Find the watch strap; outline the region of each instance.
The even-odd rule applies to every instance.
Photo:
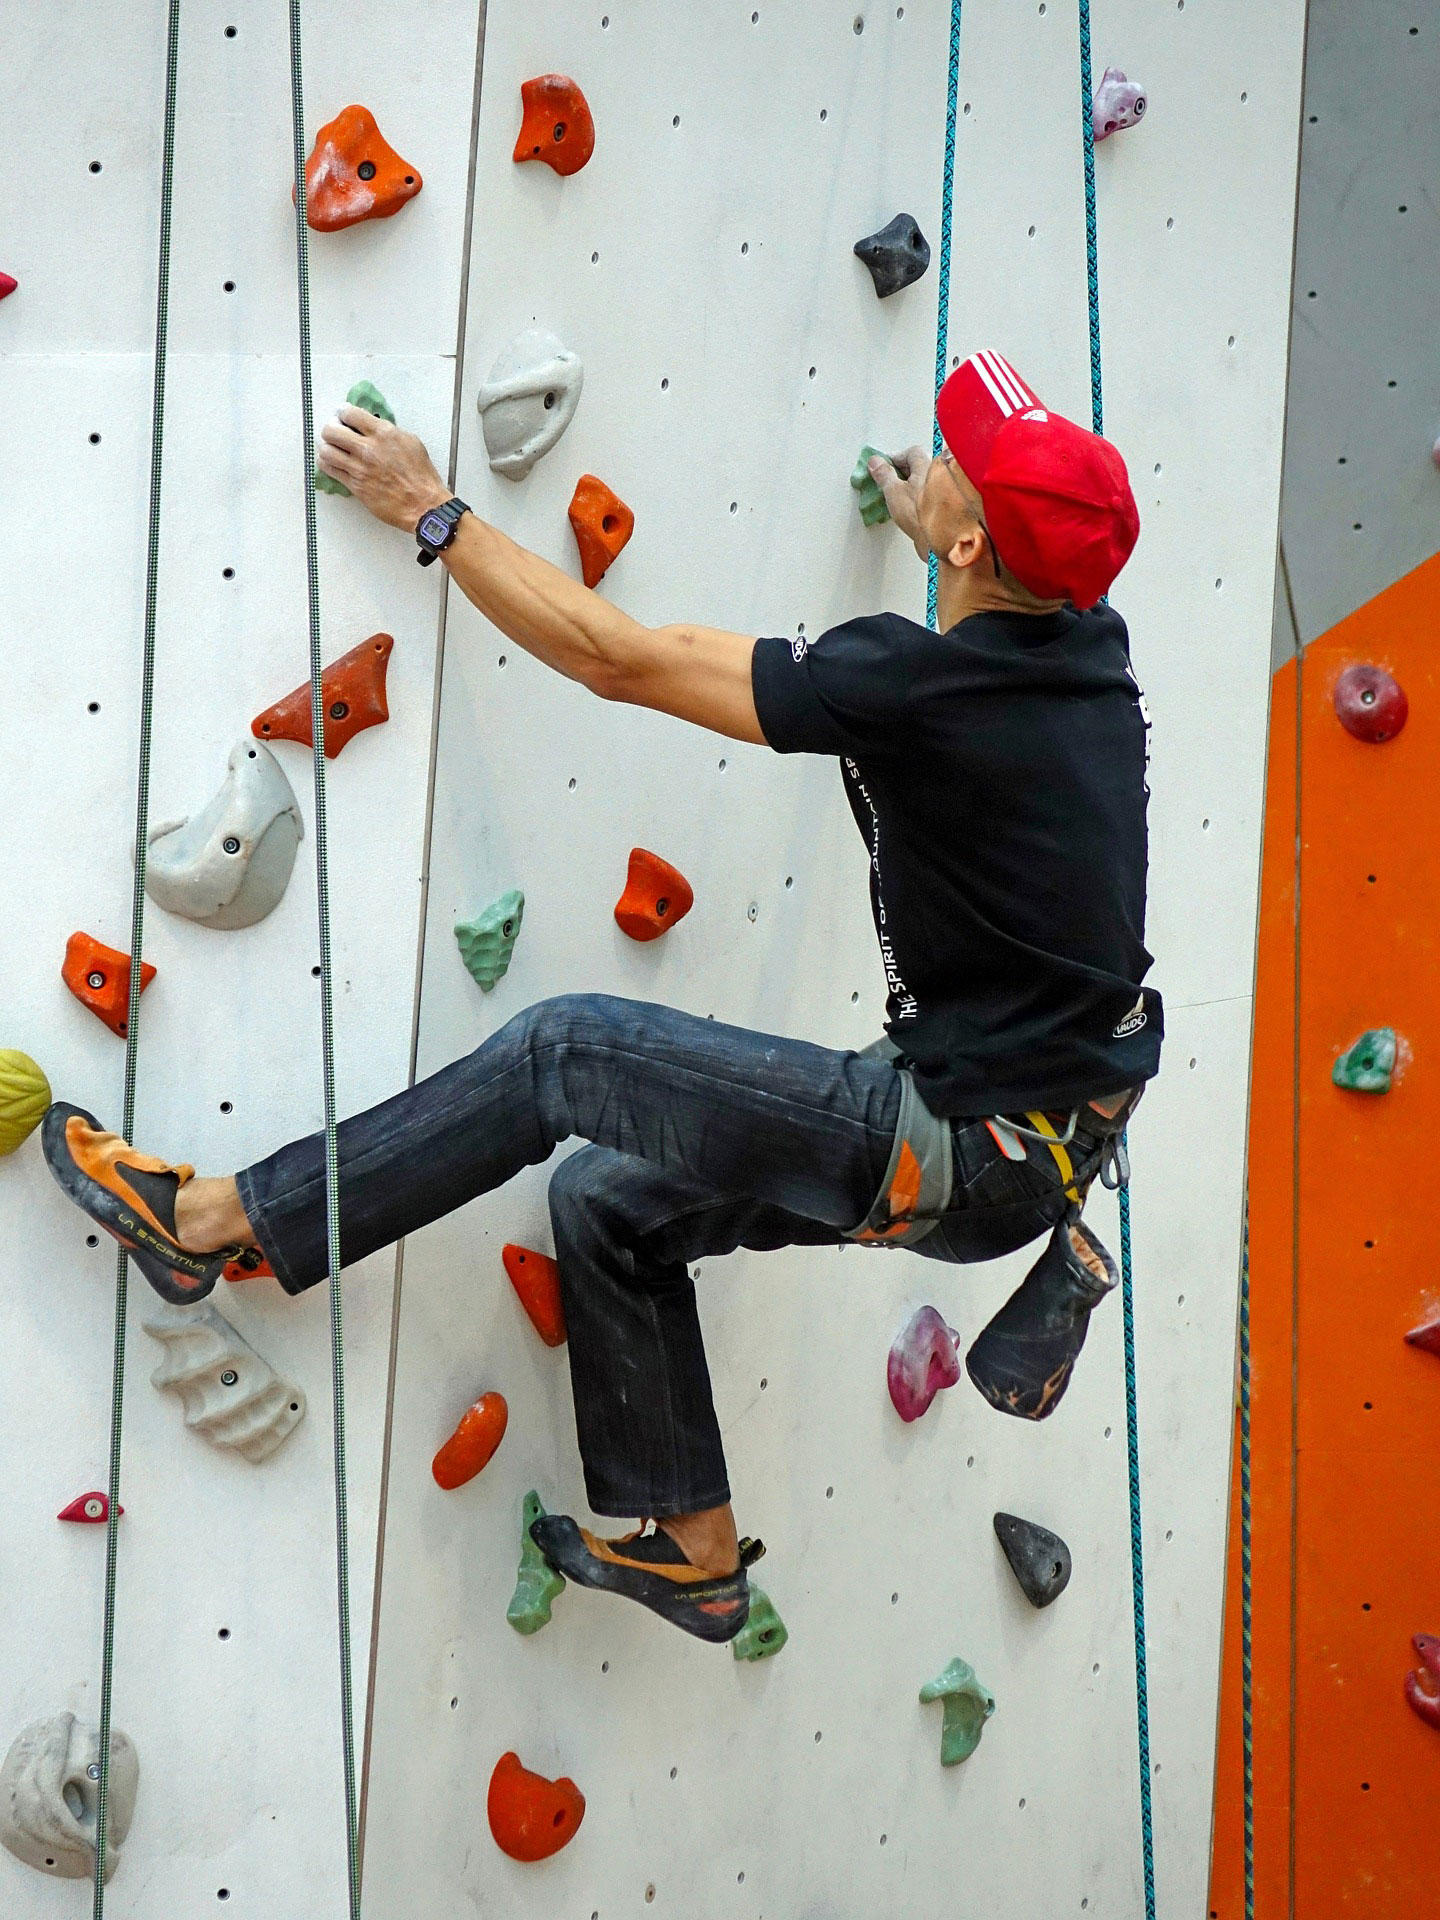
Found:
[[[457,496],[453,496],[440,506],[427,510],[417,525],[416,536],[420,549],[417,558],[420,565],[430,565],[453,541],[456,527],[460,518],[472,509]],[[445,519],[448,530],[445,539],[437,543],[430,542],[421,534],[420,529],[427,520],[437,517]]]

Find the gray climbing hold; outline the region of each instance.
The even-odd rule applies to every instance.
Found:
[[[182,1402],[185,1424],[216,1447],[237,1452],[256,1465],[274,1454],[304,1417],[306,1406],[304,1392],[279,1377],[219,1311],[207,1302],[182,1307],[151,1300],[142,1322],[145,1331],[168,1348],[165,1358],[150,1379],[156,1388],[173,1390]]]
[[[1068,1547],[1060,1536],[1038,1524],[1007,1513],[997,1512],[993,1521],[995,1532],[1013,1572],[1027,1599],[1037,1609],[1047,1607],[1063,1592],[1071,1577],[1072,1561]]]
[[[495,900],[470,922],[456,922],[454,931],[464,964],[483,991],[490,992],[507,971],[523,919],[524,897],[520,890],[512,889]]]
[[[584,379],[581,358],[551,333],[539,328],[523,331],[502,351],[476,396],[491,470],[517,482],[558,442],[574,416]]]
[[[901,212],[881,230],[856,242],[853,250],[870,272],[878,298],[884,299],[918,280],[926,271],[930,262],[930,248],[913,216]]]
[[[67,1711],[27,1726],[15,1739],[0,1771],[0,1843],[21,1862],[54,1877],[81,1879],[93,1877],[99,1822],[100,1737],[98,1729]],[[127,1735],[112,1727],[107,1789],[106,1880],[113,1874],[132,1821],[139,1781],[138,1757]]]
[[[362,380],[354,385],[347,393],[345,404],[361,408],[376,417],[395,425],[395,417],[384,397],[370,381]],[[317,465],[314,471],[315,490],[346,498],[351,497],[350,490],[341,482],[324,473]]]
[[[158,825],[148,835],[146,890],[150,898],[167,911],[212,928],[231,930],[253,925],[272,912],[286,890],[303,830],[298,804],[287,777],[268,747],[246,738],[230,751],[225,781],[210,802],[196,815]]]

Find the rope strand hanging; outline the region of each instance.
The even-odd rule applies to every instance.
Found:
[[[121,1133],[126,1140],[133,1136],[139,1039],[157,611],[164,421],[180,11],[179,0],[169,0],[168,19],[153,380],[147,550],[135,826],[135,866],[131,914],[130,965]],[[104,1920],[116,1602],[128,1296],[128,1255],[122,1246],[117,1253],[115,1295],[111,1417],[99,1721],[99,1768],[92,1914],[95,1920]]]
[[[1130,1199],[1127,1179],[1119,1188],[1128,1464],[1143,1880],[1146,1920],[1155,1920],[1156,1907],[1145,1616],[1142,1516],[1139,1449]],[[1091,392],[1093,432],[1103,434],[1103,402],[1092,91],[1090,0],[1078,0]]]
[[[360,1886],[349,1580],[348,1499],[346,1467],[343,1314],[340,1269],[339,1179],[333,1029],[333,988],[325,773],[323,672],[314,478],[314,420],[308,263],[308,231],[300,0],[290,0],[289,15],[300,386],[310,668],[321,1015],[322,1076],[326,1167],[325,1189],[331,1345],[338,1624],[349,1920],[360,1920]]]

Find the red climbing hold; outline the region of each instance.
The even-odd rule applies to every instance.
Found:
[[[1430,1317],[1406,1333],[1405,1339],[1408,1344],[1440,1356],[1440,1308],[1433,1311]]]
[[[437,1485],[446,1490],[454,1490],[476,1477],[493,1457],[503,1438],[508,1421],[508,1406],[502,1394],[493,1391],[485,1394],[466,1411],[452,1435],[437,1452],[432,1463],[432,1472]]]
[[[380,133],[373,115],[365,107],[352,104],[319,130],[306,166],[307,225],[316,231],[334,231],[368,220],[390,217],[422,190],[421,174],[392,149]]]
[[[389,720],[385,676],[395,640],[387,633],[376,633],[323,669],[321,686],[325,712],[325,759],[334,759],[357,733]],[[252,734],[264,740],[287,739],[313,748],[311,687],[306,682],[252,720]]]
[[[623,932],[636,941],[647,942],[659,938],[690,911],[694,900],[693,890],[680,872],[661,857],[642,848],[633,848],[630,854],[626,886],[614,909],[614,917]]]
[[[547,1346],[557,1347],[565,1343],[567,1337],[558,1266],[552,1258],[541,1253],[512,1244],[502,1247],[502,1260],[515,1291],[536,1330]]]
[[[76,1498],[58,1513],[57,1518],[62,1521],[94,1525],[105,1524],[109,1517],[109,1501],[106,1492],[93,1491]],[[122,1517],[125,1510],[122,1504],[117,1510]]]
[[[894,1340],[887,1360],[887,1382],[892,1403],[903,1420],[913,1422],[926,1412],[938,1392],[955,1384],[962,1374],[955,1333],[935,1308],[927,1305],[918,1309]]]
[[[593,475],[586,474],[578,480],[569,510],[569,517],[578,546],[585,586],[595,588],[633,534],[635,522],[633,511],[603,482]]]
[[[0,301],[17,291],[18,281],[8,274],[0,271]]]
[[[123,1039],[127,1033],[131,966],[129,956],[108,946],[86,933],[77,930],[67,942],[62,978],[71,992],[115,1033]],[[149,963],[141,962],[141,990],[142,994],[156,976],[157,969]]]
[[[1395,738],[1404,728],[1408,715],[1408,699],[1402,687],[1386,669],[1368,664],[1355,664],[1345,669],[1338,678],[1333,695],[1335,710],[1341,724],[1353,737],[1371,744],[1380,744]]]
[[[1413,1711],[1430,1726],[1440,1731],[1440,1638],[1425,1634],[1417,1634],[1412,1641],[1422,1663],[1420,1669],[1407,1675],[1405,1682],[1405,1696]]]
[[[249,1247],[234,1259],[227,1262],[223,1269],[223,1277],[230,1282],[238,1282],[254,1278],[275,1277],[273,1268],[258,1247]]]
[[[492,1774],[488,1792],[487,1809],[491,1831],[499,1848],[516,1861],[535,1862],[557,1853],[573,1838],[583,1819],[586,1799],[568,1776],[551,1781],[526,1769],[512,1750],[501,1756]]]
[[[572,175],[584,167],[594,152],[595,134],[593,118],[586,98],[576,82],[561,74],[549,74],[525,81],[521,86],[523,117],[513,156],[516,163],[538,159],[562,176]]]

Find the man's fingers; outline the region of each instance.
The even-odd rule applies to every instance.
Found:
[[[877,453],[870,458],[867,464],[869,475],[883,490],[887,483],[896,479],[897,468],[888,457]]]
[[[364,435],[347,422],[338,418],[325,423],[321,430],[320,439],[322,443],[348,452],[357,453],[364,449],[365,443]],[[352,413],[359,413],[359,409],[347,409]]]
[[[346,404],[337,409],[336,419],[358,435],[364,436],[390,424],[364,409],[350,404]]]
[[[897,458],[895,463],[898,471],[908,480],[915,482],[922,480],[929,466],[932,457],[928,449],[921,445],[916,444],[907,448]]]

